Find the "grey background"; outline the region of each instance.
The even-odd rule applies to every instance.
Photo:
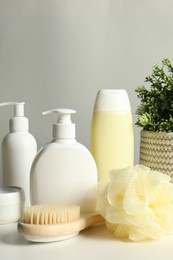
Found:
[[[145,77],[151,73],[151,68],[154,63],[159,62],[165,57],[172,58],[173,44],[173,0],[167,0],[40,0],[0,0],[0,102],[9,101],[25,101],[25,115],[30,119],[30,132],[35,136],[39,148],[51,139],[52,123],[56,121],[56,116],[42,116],[41,112],[53,108],[63,107],[77,109],[77,114],[72,118],[77,125],[77,140],[89,148],[90,130],[93,106],[97,91],[101,88],[125,88],[128,92],[131,103],[134,121],[135,122],[135,112],[138,102],[134,89],[144,82]],[[12,114],[12,107],[0,108],[0,142],[8,130],[8,122]],[[139,130],[134,125],[135,137],[135,163],[138,163],[139,145]]]

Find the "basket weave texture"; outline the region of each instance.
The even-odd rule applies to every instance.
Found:
[[[155,170],[166,174],[170,176],[173,182],[173,132],[169,133],[163,132],[151,132],[142,130],[141,132],[140,143],[140,164],[147,166],[153,170]]]

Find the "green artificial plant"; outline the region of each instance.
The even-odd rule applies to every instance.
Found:
[[[170,60],[166,58],[162,60],[162,65],[160,68],[156,63],[153,67],[153,70],[151,76],[146,77],[145,82],[147,82],[151,85],[149,91],[144,85],[140,86],[136,88],[137,95],[141,101],[141,102],[136,111],[138,117],[136,125],[142,127],[143,130],[159,132],[159,131],[166,132],[173,132],[173,67]]]

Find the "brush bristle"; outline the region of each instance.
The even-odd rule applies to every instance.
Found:
[[[50,224],[60,224],[72,222],[78,220],[80,217],[80,206],[76,205],[54,205],[46,204],[44,205],[34,205],[30,207],[25,208],[24,213],[24,218],[23,222],[29,224],[43,225]]]

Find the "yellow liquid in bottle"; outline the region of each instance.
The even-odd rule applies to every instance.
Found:
[[[122,168],[127,167],[134,164],[134,141],[133,128],[132,117],[131,112],[102,112],[93,112],[92,124],[91,129],[91,151],[96,163],[98,171],[98,180],[100,181],[104,180],[108,180],[108,175],[110,170]]]

